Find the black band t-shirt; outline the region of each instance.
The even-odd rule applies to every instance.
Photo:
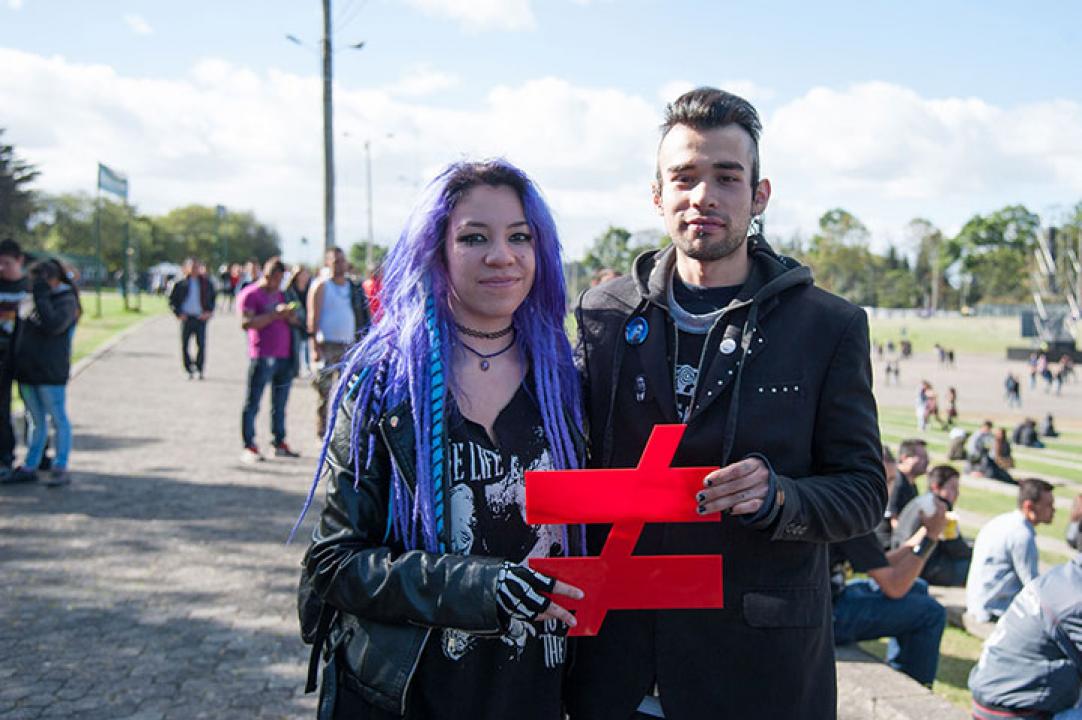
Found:
[[[702,362],[703,349],[714,317],[734,300],[742,286],[701,287],[686,284],[675,271],[672,278],[672,297],[676,305],[674,316],[691,316],[696,319],[706,320],[693,329],[686,323],[682,329],[680,319],[675,320],[670,351],[673,370],[673,384],[677,415],[684,422],[690,414],[690,409],[693,404]]]
[[[452,409],[448,427],[449,462],[448,507],[453,554],[494,556],[521,563],[527,558],[563,555],[565,539],[562,526],[528,525],[525,521],[524,471],[554,469],[539,409],[524,382],[493,424],[497,442],[493,443],[484,428]],[[480,720],[555,720],[561,717],[561,688],[566,647],[566,630],[558,622],[528,623],[513,618],[506,632],[498,636],[482,636],[451,628],[434,628],[420,660],[407,703],[407,718],[468,718]]]

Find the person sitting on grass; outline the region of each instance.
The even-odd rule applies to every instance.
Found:
[[[892,538],[892,546],[896,549],[906,544],[923,524],[922,518],[932,512],[938,503],[944,504],[948,513],[952,513],[960,493],[960,477],[958,471],[950,465],[938,465],[930,470],[928,476],[929,492],[915,499],[906,505],[898,519]],[[970,547],[961,534],[955,519],[940,539],[921,571],[920,576],[930,584],[938,586],[959,587],[963,585],[968,571],[971,554]]]
[[[1002,720],[1006,718],[1044,718],[1050,720],[1082,720],[1082,559],[1081,553],[1067,563],[1057,566],[1027,584],[1015,598],[984,645],[979,661],[971,670],[968,681],[973,700],[972,715],[977,720]]]
[[[998,516],[987,522],[977,535],[973,550],[973,558],[965,584],[967,611],[976,622],[989,623],[998,620],[1024,585],[1038,575],[1039,557],[1034,526],[1043,523],[1051,523],[1055,510],[1052,485],[1044,480],[1028,477],[1019,483],[1017,510]]]
[[[1012,439],[1015,445],[1022,447],[1037,448],[1045,448],[1044,444],[1039,440],[1036,428],[1036,421],[1031,418],[1026,418],[1023,422],[1016,426],[1012,434]]]
[[[939,660],[939,647],[946,620],[946,612],[940,603],[928,595],[928,584],[918,577],[935,548],[940,535],[947,525],[947,504],[937,498],[930,513],[919,515],[919,527],[900,547],[885,553],[873,533],[829,545],[835,646],[889,636],[886,661],[895,669],[905,673],[922,684],[930,687],[935,678]],[[888,450],[884,446],[884,465],[889,478],[892,471]],[[867,573],[868,578],[847,580],[851,571]]]
[[[1058,437],[1060,433],[1055,429],[1053,416],[1051,413],[1047,413],[1043,421],[1041,431],[1041,436],[1046,437]]]

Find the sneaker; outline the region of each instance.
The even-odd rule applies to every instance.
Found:
[[[254,464],[263,461],[264,457],[260,452],[257,446],[253,445],[249,446],[246,446],[242,452],[240,460],[246,464]]]
[[[200,381],[204,380],[204,375],[203,371],[199,371],[198,374],[198,378]]]
[[[276,457],[284,457],[295,458],[300,457],[300,453],[294,451],[283,441],[273,445]]]
[[[67,470],[62,468],[53,468],[43,484],[48,487],[58,487],[70,484],[71,480],[70,476]]]
[[[41,471],[47,471],[52,468],[53,458],[47,455],[44,455],[37,469]]]
[[[12,471],[6,477],[3,481],[6,484],[35,482],[39,479],[37,470],[28,469],[20,466]]]

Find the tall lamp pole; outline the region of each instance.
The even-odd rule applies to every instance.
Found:
[[[366,266],[365,270],[366,274],[371,275],[373,271],[374,238],[373,221],[373,196],[371,164],[370,141],[366,140],[364,144],[365,153],[366,169],[367,209],[367,232],[366,253],[365,262]]]
[[[335,245],[335,216],[333,134],[332,65],[331,0],[322,0],[323,18],[322,60],[323,70],[323,118],[324,140],[324,210],[325,222],[324,241],[325,251]]]

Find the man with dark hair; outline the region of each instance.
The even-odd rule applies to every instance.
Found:
[[[207,275],[205,266],[194,257],[188,257],[183,266],[183,278],[175,283],[169,297],[170,308],[181,324],[181,336],[182,358],[185,371],[191,380],[197,372],[200,380],[204,379],[204,370],[206,335],[206,325],[213,313],[215,306],[215,291]],[[190,357],[189,348],[191,338],[195,339],[197,352],[194,360]]]
[[[29,294],[30,284],[23,270],[24,256],[18,243],[8,237],[0,242],[0,483],[10,478],[14,461],[15,441],[11,420],[11,392],[13,381],[13,366],[12,347],[19,306]]]
[[[971,549],[959,529],[953,510],[960,494],[960,476],[958,471],[950,465],[937,465],[928,472],[929,492],[914,499],[902,510],[893,533],[891,547],[896,549],[906,543],[923,523],[923,518],[932,513],[938,504],[942,504],[947,508],[948,522],[939,541],[933,548],[921,572],[921,577],[930,584],[939,586],[960,587],[964,585],[969,568]]]
[[[900,444],[894,477],[887,476],[888,488],[888,498],[883,521],[877,529],[876,533],[883,549],[889,549],[891,545],[891,537],[897,525],[899,516],[907,504],[919,494],[916,482],[928,469],[929,457],[925,441],[921,439],[907,439]]]
[[[866,316],[859,308],[814,286],[809,269],[775,253],[755,230],[771,196],[770,182],[759,177],[759,115],[746,100],[714,88],[698,88],[667,106],[652,197],[673,244],[637,257],[632,272],[586,291],[577,310],[592,467],[634,467],[655,424],[687,423],[674,466],[719,466],[689,500],[704,515],[723,513],[721,521],[646,525],[634,552],[638,555],[723,554],[724,609],[609,612],[597,637],[581,639],[566,696],[571,718],[628,720],[637,712],[676,719],[710,717],[833,717],[836,704],[827,544],[869,533],[882,517],[886,495],[875,404],[871,391],[870,349]],[[599,553],[609,528],[591,527],[589,552]]]
[[[296,322],[296,313],[285,301],[281,286],[286,267],[278,257],[272,257],[264,264],[261,278],[241,291],[238,301],[238,311],[242,317],[242,328],[248,331],[250,361],[248,375],[247,394],[242,416],[243,463],[255,463],[264,459],[255,441],[255,420],[265,385],[271,383],[271,427],[276,457],[298,457],[285,441],[286,432],[285,411],[292,380],[292,335],[290,324]]]
[[[898,548],[885,553],[872,534],[830,545],[835,645],[889,637],[886,661],[894,668],[909,675],[922,684],[930,686],[935,677],[938,665],[940,641],[946,620],[946,611],[936,600],[928,595],[927,583],[918,577],[948,523],[946,503],[936,499],[929,513],[920,515],[920,528]],[[884,469],[890,473],[889,450],[884,446]],[[867,572],[868,579],[848,579],[853,572]]]
[[[1001,616],[1024,585],[1039,574],[1039,557],[1034,528],[1036,524],[1051,523],[1055,513],[1053,486],[1048,482],[1035,478],[1026,478],[1019,483],[1017,510],[998,516],[987,522],[977,535],[973,550],[973,558],[966,584],[967,611],[975,622],[992,623]]]

